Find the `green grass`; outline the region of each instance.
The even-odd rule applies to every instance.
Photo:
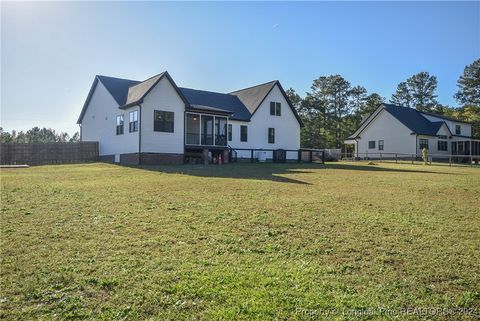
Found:
[[[321,309],[337,309],[328,319],[352,320],[351,309],[425,307],[480,307],[480,168],[384,164],[371,166],[364,163],[331,163],[326,165],[312,164],[234,164],[204,168],[196,166],[169,166],[146,168],[130,168],[104,164],[42,166],[25,169],[2,169],[1,174],[1,285],[0,298],[1,318],[9,320],[92,319],[137,319],[141,320],[216,319],[232,320],[249,319],[321,319]],[[355,318],[370,320],[474,319],[473,315],[426,316],[377,314]]]

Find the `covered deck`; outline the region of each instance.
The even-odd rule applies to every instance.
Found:
[[[229,113],[219,109],[203,106],[196,106],[194,108],[187,110],[185,114],[185,162],[190,163],[215,163],[220,164],[228,162],[228,131]]]

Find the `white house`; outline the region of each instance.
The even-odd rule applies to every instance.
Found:
[[[267,149],[271,158],[274,149],[290,150],[286,154],[287,158],[297,158],[296,152],[300,147],[300,130],[302,123],[298,115],[288,99],[279,81],[274,81],[233,92],[228,94],[178,87],[167,71],[143,81],[138,81],[102,76],[96,76],[77,122],[80,126],[81,141],[98,141],[100,158],[102,161],[135,164],[181,163],[188,159],[210,156],[227,162],[228,151],[234,151],[240,157],[251,157],[251,152],[244,149]]]
[[[345,144],[354,144],[356,157],[364,158],[393,157],[393,154],[403,155],[421,155],[424,147],[433,158],[445,158],[449,155],[480,155],[480,140],[472,138],[471,124],[433,113],[421,112],[414,109],[390,104],[382,104],[362,122],[360,126],[351,136],[346,139]]]

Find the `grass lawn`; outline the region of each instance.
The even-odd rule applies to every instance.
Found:
[[[1,174],[1,265],[0,317],[7,320],[52,319],[149,319],[154,320],[209,319],[322,319],[321,311],[329,310],[332,314],[327,319],[348,320],[360,318],[371,320],[476,319],[472,314],[462,313],[445,316],[407,315],[397,311],[404,308],[434,308],[480,307],[480,168],[389,164],[372,166],[362,163],[331,163],[326,165],[312,164],[234,164],[204,168],[186,165],[145,168],[130,168],[104,164],[42,166],[25,169],[2,169]],[[354,318],[348,313],[370,308],[389,308],[397,315],[379,314]]]

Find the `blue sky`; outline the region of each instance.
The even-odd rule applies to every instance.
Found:
[[[437,76],[439,102],[456,106],[452,96],[456,91],[456,82],[464,67],[480,57],[480,2],[270,2],[233,3],[229,2],[194,3],[131,2],[1,3],[1,103],[0,124],[7,130],[44,126],[72,133],[79,129],[75,123],[94,77],[99,74],[142,80],[167,69],[179,86],[227,92],[279,78],[285,88],[292,87],[303,96],[309,89],[313,79],[323,75],[340,74],[354,85],[363,85],[370,92],[377,92],[389,99],[399,82],[420,71],[427,71]]]

